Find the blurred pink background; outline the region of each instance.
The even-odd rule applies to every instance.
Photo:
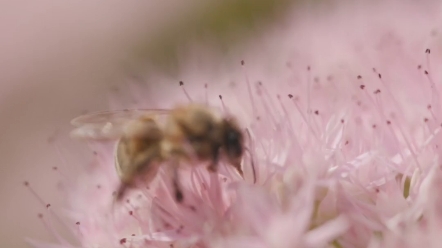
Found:
[[[108,89],[109,85],[122,80],[123,74],[120,68],[122,63],[129,58],[130,49],[141,41],[148,42],[149,37],[154,37],[158,30],[174,21],[199,4],[200,0],[181,1],[177,0],[148,1],[130,0],[126,1],[116,0],[97,1],[21,0],[0,1],[0,109],[2,137],[0,143],[1,184],[0,239],[0,247],[28,247],[24,241],[25,236],[39,240],[50,241],[51,237],[37,217],[44,209],[26,188],[21,184],[25,180],[29,180],[34,189],[49,203],[56,207],[60,204],[61,197],[56,192],[56,181],[60,176],[50,168],[61,165],[54,148],[47,144],[47,140],[61,124],[66,126],[72,117],[87,109],[97,110],[107,108],[107,100],[102,93]]]

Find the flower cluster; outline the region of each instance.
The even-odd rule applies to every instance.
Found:
[[[114,170],[112,148],[101,144],[94,144],[95,157],[90,171],[81,178],[75,191],[71,192],[73,229],[82,247],[132,247],[256,248],[371,247],[440,247],[442,230],[442,197],[438,192],[442,184],[442,163],[439,159],[442,150],[442,137],[441,70],[442,60],[439,29],[416,27],[422,40],[407,38],[409,25],[364,32],[364,40],[337,35],[333,39],[327,35],[329,24],[310,21],[307,29],[296,28],[298,36],[287,41],[297,40],[300,47],[291,44],[283,59],[264,63],[261,54],[243,55],[245,59],[237,61],[238,71],[216,77],[209,73],[205,77],[199,68],[187,68],[182,83],[164,86],[153,92],[135,83],[127,87],[133,91],[130,102],[137,107],[167,107],[196,100],[238,117],[245,130],[247,152],[243,161],[244,179],[229,166],[221,162],[219,174],[208,173],[204,166],[190,166],[180,171],[185,196],[183,204],[175,203],[169,175],[163,167],[154,181],[131,192],[123,205],[112,205],[112,195],[119,182]],[[322,52],[316,50],[317,44],[323,46],[328,41],[331,45]],[[59,238],[63,248],[76,247]],[[308,50],[304,43],[312,42],[312,37],[323,40],[311,43]],[[394,18],[405,21],[409,16],[405,14]],[[340,35],[350,29],[332,30]],[[158,83],[171,80],[161,76]],[[146,93],[151,97],[139,96],[138,92]],[[323,34],[314,36],[312,29]],[[166,97],[170,101],[166,103],[159,100]],[[56,247],[36,244],[39,247]],[[332,55],[339,50],[341,55]]]

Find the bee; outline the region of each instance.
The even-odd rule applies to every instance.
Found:
[[[235,168],[242,177],[241,161],[244,151],[244,136],[236,119],[230,116],[221,116],[207,106],[198,104],[188,104],[178,106],[169,110],[159,109],[125,110],[103,112],[83,115],[72,120],[71,124],[77,127],[71,134],[74,138],[98,140],[117,140],[114,156],[116,170],[121,182],[116,194],[116,199],[121,200],[127,190],[134,187],[137,180],[142,179],[148,184],[154,179],[160,166],[164,164],[170,166],[176,202],[182,202],[184,198],[179,181],[178,169],[181,162],[189,162],[193,159],[208,163],[207,169],[211,172],[217,172],[218,164],[221,159]]]

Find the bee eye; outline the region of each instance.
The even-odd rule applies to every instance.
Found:
[[[241,155],[243,151],[241,143],[241,134],[235,131],[229,131],[226,133],[225,140],[225,145],[227,152],[230,156],[239,156]]]
[[[227,137],[227,142],[230,143],[234,143],[238,141],[238,134],[234,132],[230,131],[232,132],[228,132]]]

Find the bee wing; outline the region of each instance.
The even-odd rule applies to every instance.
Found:
[[[74,118],[70,123],[77,128],[71,132],[71,137],[82,139],[107,140],[118,139],[123,135],[124,129],[129,122],[144,116],[150,116],[154,117],[160,115],[167,115],[171,110],[163,109],[127,109],[123,110],[118,110],[98,112],[87,114]]]
[[[125,123],[132,120],[148,115],[156,116],[157,115],[168,114],[172,110],[166,109],[126,109],[122,110],[115,110],[98,112],[82,115],[73,119],[71,122],[71,124],[77,127],[80,127],[84,125],[97,124],[101,124],[109,122],[114,123]]]

